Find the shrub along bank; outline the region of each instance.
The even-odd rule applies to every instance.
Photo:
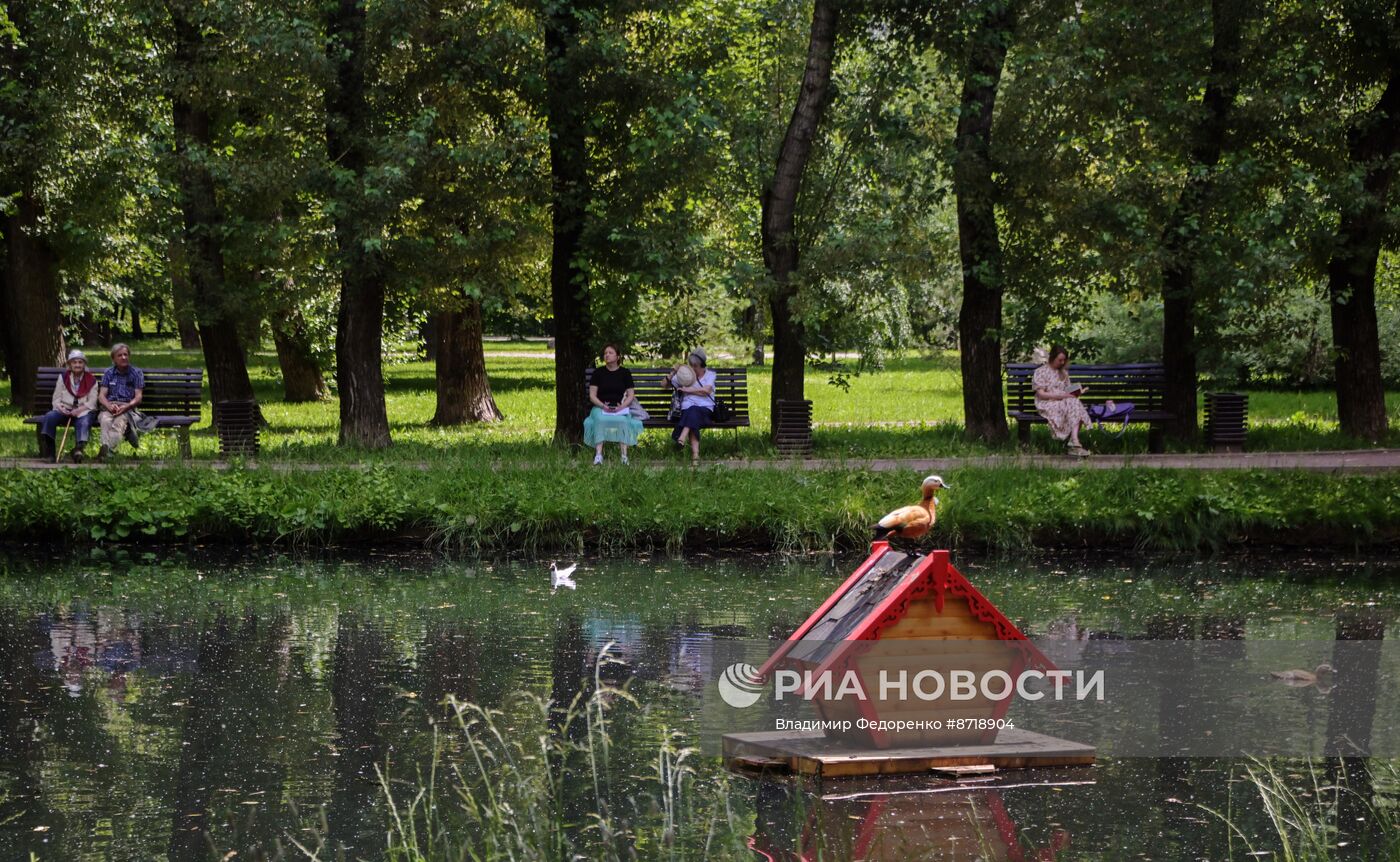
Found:
[[[916,500],[920,474],[853,470],[600,469],[557,465],[510,467],[462,465],[425,469],[385,466],[315,470],[159,468],[0,471],[0,540],[152,543],[209,541],[302,544],[404,542],[486,552],[774,549],[787,551],[850,549],[867,544],[869,525],[887,510]],[[942,493],[937,527],[928,544],[1005,549],[1097,545],[1188,549],[1224,547],[1235,543],[1352,546],[1392,543],[1400,539],[1400,475],[1337,476],[1297,471],[1206,472],[1153,470],[1052,470],[968,468],[944,476],[955,489]]]

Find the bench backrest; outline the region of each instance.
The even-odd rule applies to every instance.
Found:
[[[668,367],[629,367],[634,381],[634,391],[638,401],[653,418],[664,420],[670,408],[672,391],[665,383],[672,369]],[[733,415],[731,421],[747,423],[749,416],[746,367],[717,368],[708,369],[715,372],[715,394],[728,405]],[[589,368],[585,373],[584,383],[587,388],[593,369]]]
[[[145,380],[145,387],[140,410],[154,416],[175,416],[199,418],[201,414],[203,370],[199,368],[142,368]],[[58,377],[65,369],[61,367],[41,367],[36,370],[35,415],[48,412],[52,407],[52,395]],[[93,372],[100,379],[103,368]]]
[[[1085,385],[1088,389],[1083,400],[1087,403],[1096,404],[1109,399],[1117,401],[1131,401],[1140,410],[1162,410],[1165,388],[1165,372],[1162,363],[1132,363],[1116,365],[1070,365],[1068,369],[1071,381]],[[1040,364],[1032,363],[1007,363],[1006,368],[1009,412],[1035,413],[1035,395],[1031,377]]]

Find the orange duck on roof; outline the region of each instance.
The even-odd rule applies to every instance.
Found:
[[[875,540],[891,538],[917,539],[926,535],[936,522],[936,509],[938,501],[935,495],[939,489],[951,489],[938,475],[932,475],[925,478],[921,484],[922,498],[920,503],[899,508],[885,515],[872,527]]]

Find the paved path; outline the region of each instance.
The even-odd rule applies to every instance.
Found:
[[[1123,468],[1229,470],[1248,469],[1283,469],[1346,473],[1377,474],[1400,471],[1400,449],[1285,452],[1097,455],[1079,459],[1068,456],[1032,455],[1004,455],[916,459],[833,459],[773,460],[721,459],[703,462],[705,468],[744,469],[794,469],[799,470],[854,469],[880,471],[952,472],[960,468],[979,467],[1074,469],[1116,469]],[[33,459],[0,458],[0,469],[103,469],[105,465],[81,465],[41,463]],[[312,471],[365,465],[278,461],[264,462],[257,466],[288,471]],[[183,461],[143,461],[123,458],[115,466],[182,467]],[[442,464],[387,461],[388,466],[425,470],[435,469]],[[666,459],[648,463],[640,461],[636,466],[655,469],[681,466],[683,461]],[[226,469],[227,461],[192,461],[193,466]]]
[[[1109,469],[1132,468],[1225,470],[1252,469],[1296,469],[1329,472],[1380,473],[1400,470],[1400,449],[1291,452],[1207,453],[1112,455],[1094,455],[1084,458],[1049,455],[1002,455],[917,459],[854,459],[839,461],[823,459],[765,462],[721,461],[717,463],[735,467],[784,467],[800,469],[822,469],[840,466],[876,471],[905,470],[936,472],[971,467],[1025,467],[1063,469]]]

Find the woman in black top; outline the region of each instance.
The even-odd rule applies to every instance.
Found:
[[[642,428],[642,422],[630,414],[635,401],[634,383],[630,371],[620,364],[620,352],[614,344],[607,344],[602,351],[603,364],[593,370],[589,386],[589,398],[593,406],[584,423],[584,442],[595,448],[594,465],[602,464],[603,458],[603,445],[607,442],[618,442],[621,447],[621,463],[628,464],[628,446],[635,445]]]

